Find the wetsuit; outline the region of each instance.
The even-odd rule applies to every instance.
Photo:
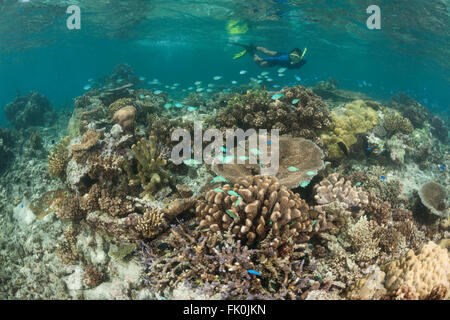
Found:
[[[286,54],[282,53],[274,57],[269,57],[263,58],[263,61],[265,61],[269,63],[271,68],[273,66],[278,66],[285,67],[289,69],[298,69],[302,67],[306,62],[306,59],[302,59],[299,63],[295,64],[291,64],[290,62],[289,54]]]

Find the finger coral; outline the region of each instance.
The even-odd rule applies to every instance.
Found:
[[[346,180],[337,173],[334,173],[329,176],[321,181],[319,184],[315,186],[315,193],[316,191],[315,199],[319,205],[329,204],[335,201],[339,202],[343,208],[347,209],[356,206],[363,206],[368,204],[368,194],[359,188],[357,187],[353,187],[350,180]]]
[[[196,211],[201,228],[206,228],[212,232],[223,231],[231,228],[231,233],[244,240],[248,243],[252,243],[257,240],[263,240],[270,233],[275,238],[273,242],[276,248],[279,244],[279,238],[281,234],[289,233],[304,240],[308,240],[311,232],[317,228],[313,226],[313,222],[308,215],[309,206],[299,196],[280,184],[277,178],[256,176],[233,186],[227,184],[221,188],[210,190],[206,195],[206,201],[201,203],[197,206]]]
[[[69,160],[69,152],[67,148],[70,141],[70,137],[65,137],[52,149],[48,158],[48,163],[49,173],[51,177],[55,178],[57,177],[64,181],[65,178],[65,172],[67,164]]]

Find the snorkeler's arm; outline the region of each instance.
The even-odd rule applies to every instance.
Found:
[[[256,47],[256,50],[260,52],[265,54],[266,55],[273,57],[278,55],[279,53],[276,51],[268,50],[267,48],[261,47],[257,46],[259,47]]]

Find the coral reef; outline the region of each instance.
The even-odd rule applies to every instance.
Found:
[[[269,235],[274,238],[272,242],[274,247],[280,246],[280,234],[290,234],[303,240],[308,240],[311,232],[316,231],[321,227],[322,221],[313,226],[313,220],[308,217],[309,208],[305,201],[284,186],[275,178],[257,176],[247,180],[242,180],[241,184],[227,185],[217,189],[211,190],[206,194],[206,201],[199,204],[196,209],[198,217],[200,228],[206,228],[212,232],[222,231],[230,229],[232,233],[247,243],[264,240]],[[322,215],[319,219],[326,219]]]
[[[7,167],[10,162],[14,157],[14,152],[13,154],[12,148],[14,145],[14,141],[11,130],[4,128],[0,128],[0,173],[2,173]]]
[[[447,195],[448,196],[447,188],[435,182],[428,182],[421,187],[419,191],[419,195],[422,203],[431,213],[437,216],[444,217],[449,216],[450,212]]]
[[[65,137],[53,148],[49,155],[48,160],[48,167],[50,176],[55,178],[57,177],[63,180],[65,179],[66,169],[67,165],[69,161],[69,153],[68,146],[70,142],[70,137]]]
[[[339,173],[335,173],[322,180],[319,184],[315,186],[315,193],[316,191],[315,199],[319,205],[325,205],[337,201],[343,208],[348,209],[352,207],[364,206],[368,204],[368,196],[366,192],[357,187],[353,187],[350,180],[345,180],[344,177],[339,177]]]
[[[30,126],[50,125],[55,119],[56,114],[49,101],[46,97],[35,91],[34,91],[23,97],[19,96],[12,102],[11,102],[4,107],[4,111],[7,119],[18,129],[28,128]]]
[[[228,128],[240,128],[246,130],[250,128],[257,129],[276,129],[280,130],[280,134],[291,134],[295,137],[304,137],[320,144],[317,134],[319,130],[327,127],[331,124],[329,114],[326,108],[326,104],[315,94],[311,90],[302,86],[286,87],[278,93],[281,97],[275,100],[271,98],[268,92],[264,90],[250,90],[243,94],[236,94],[228,100],[227,106],[219,110],[217,114],[212,118],[207,120],[206,123],[209,127]]]
[[[334,109],[331,113],[331,120],[334,126],[332,130],[324,130],[320,137],[324,145],[328,151],[328,157],[332,159],[338,159],[344,157],[345,155],[338,143],[343,143],[346,147],[348,149],[357,142],[357,135],[360,134],[365,133],[377,125],[379,121],[379,118],[375,110],[368,106],[366,102],[362,100],[355,100],[354,102],[348,103],[341,107]]]
[[[281,136],[279,139],[279,150],[278,148],[279,159],[278,168],[268,168],[268,165],[249,164],[250,158],[245,160],[245,164],[240,164],[235,159],[232,163],[224,162],[218,158],[213,161],[212,169],[217,175],[225,177],[229,182],[234,183],[243,178],[251,179],[252,175],[259,175],[262,168],[266,168],[265,176],[274,176],[278,178],[280,184],[287,186],[289,188],[303,187],[309,184],[313,178],[324,166],[323,158],[324,156],[322,150],[312,141],[301,138],[293,138],[290,136]],[[248,140],[244,142],[245,154],[252,156],[252,151]],[[267,145],[267,156],[270,157],[272,150],[272,145]],[[229,155],[233,155],[237,158],[237,148],[230,150]],[[259,149],[261,153],[266,152],[264,148],[261,148],[264,152]]]
[[[130,186],[141,186],[143,190],[140,196],[146,198],[153,199],[155,194],[164,187],[169,185],[170,181],[170,175],[164,169],[167,161],[161,158],[156,143],[156,139],[154,136],[150,136],[149,141],[143,138],[136,144],[131,147],[137,160],[137,174],[133,173],[133,168],[128,164],[124,166],[124,168],[128,174]]]

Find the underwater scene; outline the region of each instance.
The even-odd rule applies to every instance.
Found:
[[[450,3],[446,0],[101,0],[1,0],[0,9],[0,300],[448,300],[450,296],[449,122],[450,90]]]

